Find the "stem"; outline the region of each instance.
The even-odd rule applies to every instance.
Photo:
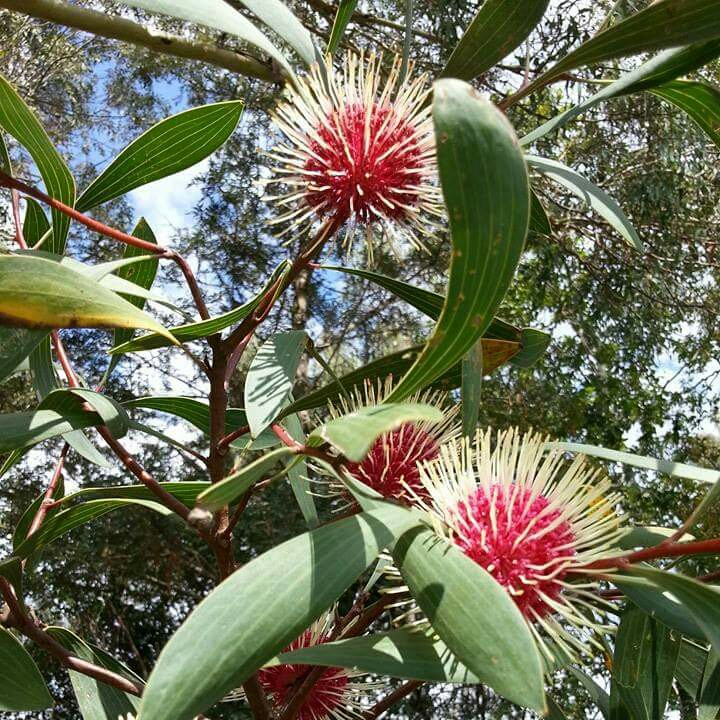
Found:
[[[218,444],[218,451],[222,453],[227,452],[227,449],[232,442],[250,432],[249,426],[245,425],[228,434],[221,439]]]
[[[599,560],[583,567],[582,570],[608,569],[617,567],[622,568],[634,563],[663,558],[702,554],[720,554],[720,538],[713,539],[678,543],[670,540],[663,542],[656,546],[633,552],[623,556]]]
[[[29,538],[40,528],[50,508],[54,505],[53,498],[54,494],[57,489],[61,477],[65,461],[69,450],[69,446],[66,442],[63,447],[54,472],[37,513],[34,518],[28,531],[27,536]]]
[[[187,39],[148,29],[130,20],[52,0],[0,0],[0,7],[22,13],[33,17],[85,31],[103,37],[130,43],[160,53],[208,63],[249,77],[253,77],[269,82],[283,82],[283,77],[270,65],[246,53],[225,50],[211,44]]]
[[[243,684],[243,688],[255,720],[271,720],[273,715],[264,692],[256,675],[254,675]]]
[[[85,215],[29,185],[0,171],[0,186],[5,186],[23,193],[61,212],[80,223],[92,231],[123,243],[172,260],[179,266],[185,278],[202,319],[208,319],[210,316],[196,279],[186,260],[176,252],[143,240],[106,225]]]
[[[94,678],[127,693],[137,696],[141,696],[142,688],[133,682],[118,674],[74,656],[50,635],[33,621],[23,609],[18,601],[10,584],[5,578],[0,577],[0,592],[10,610],[9,624],[17,629],[36,644],[55,657],[67,668]]]
[[[16,190],[12,190],[11,193],[13,218],[15,226],[16,235],[15,238],[17,243],[21,249],[27,249],[27,245],[24,237],[20,215],[19,200],[19,195]]]
[[[315,256],[327,241],[341,225],[341,221],[335,215],[324,222],[318,233],[303,252],[295,259],[289,271],[269,288],[253,313],[244,320],[228,337],[223,344],[229,349],[235,359],[236,354],[234,351],[240,343],[244,343],[243,350],[257,328],[267,316],[277,298],[289,287],[302,271],[312,263]],[[236,364],[239,360],[240,356],[234,360]]]
[[[407,682],[399,687],[372,708],[363,714],[363,720],[373,720],[380,716],[402,699],[409,695],[423,684],[423,681],[413,680]]]

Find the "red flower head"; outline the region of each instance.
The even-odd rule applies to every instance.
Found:
[[[426,234],[433,226],[428,217],[439,215],[439,192],[435,181],[435,144],[430,108],[425,102],[428,92],[425,76],[401,81],[401,62],[396,58],[386,80],[382,80],[381,57],[347,55],[342,72],[336,72],[331,63],[313,69],[308,77],[289,89],[286,99],[277,109],[274,119],[286,142],[275,147],[269,155],[276,163],[275,176],[265,184],[279,183],[287,189],[286,193],[269,198],[285,211],[271,223],[293,222],[290,227],[308,226],[331,217],[346,226],[348,247],[356,227],[364,227],[369,249],[374,227],[383,228],[390,239],[399,232],[418,246],[417,234]]]
[[[592,580],[579,582],[572,572],[596,560],[617,554],[616,541],[624,534],[614,507],[619,497],[607,494],[611,482],[588,466],[584,457],[578,456],[567,468],[563,453],[556,450],[546,451],[546,438],[532,432],[522,436],[516,429],[498,433],[496,445],[492,447],[492,431],[477,432],[474,449],[469,442],[452,442],[442,448],[436,461],[423,465],[421,479],[426,493],[417,498],[417,503],[429,510],[440,533],[486,570],[508,591],[535,634],[543,650],[550,653],[539,632],[550,637],[557,648],[572,656],[577,650],[584,651],[583,631],[602,628],[591,617],[603,608],[597,597],[597,583]]]

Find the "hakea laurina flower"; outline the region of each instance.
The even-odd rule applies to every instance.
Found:
[[[315,66],[306,79],[300,79],[277,109],[273,119],[286,138],[268,154],[276,164],[273,178],[263,182],[282,185],[287,192],[270,198],[284,212],[271,223],[293,222],[285,232],[294,227],[309,228],[318,221],[333,218],[347,229],[346,244],[348,249],[357,228],[364,228],[369,251],[374,227],[385,229],[388,239],[402,235],[419,247],[418,235],[428,234],[432,226],[431,218],[440,214],[440,196],[436,181],[434,132],[429,105],[425,102],[429,91],[427,78],[424,74],[412,80],[401,78],[401,61],[396,58],[387,77],[383,78],[382,57],[349,54],[341,71],[336,71],[329,60],[325,66]]]
[[[423,464],[421,478],[425,492],[416,502],[430,513],[439,532],[490,573],[510,594],[548,657],[552,657],[549,644],[572,656],[586,650],[586,642],[595,643],[593,631],[604,629],[601,620],[606,604],[598,599],[597,583],[585,573],[574,572],[597,560],[617,554],[616,542],[625,532],[614,509],[619,497],[608,493],[610,481],[588,465],[584,457],[578,456],[569,465],[560,451],[545,451],[546,438],[535,433],[522,434],[515,430],[499,432],[493,448],[493,432],[477,432],[474,444],[454,441],[442,447],[436,461]]]
[[[417,497],[426,497],[426,492],[420,477],[420,467],[423,462],[430,461],[438,457],[441,445],[453,439],[460,432],[456,422],[458,406],[445,409],[445,393],[426,391],[412,397],[407,401],[429,404],[443,410],[444,418],[439,423],[419,422],[405,423],[398,428],[382,435],[376,440],[363,460],[356,463],[346,463],[345,467],[351,476],[370,487],[388,499],[393,499],[410,506]],[[373,384],[368,382],[361,388],[356,388],[350,396],[341,400],[339,407],[330,406],[330,414],[334,417],[340,417],[363,407],[379,405],[391,393],[393,380],[391,376],[383,383]]]
[[[374,683],[360,682],[356,679],[363,674],[344,668],[328,667],[319,678],[305,699],[296,716],[298,720],[345,720],[358,717],[363,706],[362,702],[369,692],[377,687]],[[296,690],[309,669],[307,665],[283,664],[259,670],[258,677],[260,684],[269,697],[273,707],[279,711],[283,708]],[[286,648],[285,652],[313,646],[333,640],[332,632],[335,618],[334,612],[330,611],[325,614]]]

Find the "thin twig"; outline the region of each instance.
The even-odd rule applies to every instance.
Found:
[[[9,623],[36,644],[58,659],[67,668],[89,676],[129,694],[140,696],[142,691],[142,687],[124,677],[105,668],[81,659],[73,655],[42,628],[35,624],[31,617],[24,611],[9,582],[4,578],[0,577],[0,592],[10,610]]]
[[[32,522],[27,534],[28,538],[32,536],[41,526],[49,510],[54,504],[53,497],[58,486],[69,449],[68,443],[64,443],[62,450],[50,482],[47,488],[40,506]]]
[[[363,714],[363,720],[373,720],[380,716],[402,699],[409,695],[422,685],[423,681],[413,680],[407,682],[399,687],[378,703],[372,708]]]

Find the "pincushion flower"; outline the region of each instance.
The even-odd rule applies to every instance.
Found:
[[[377,687],[375,683],[358,682],[357,678],[363,674],[346,668],[328,667],[318,679],[299,709],[296,720],[345,720],[358,717],[362,707],[362,700],[369,691]],[[270,699],[273,708],[279,711],[285,706],[310,668],[306,665],[283,664],[262,669],[257,673],[260,684]],[[334,621],[334,612],[329,612],[324,615],[286,648],[284,652],[317,645],[333,639],[332,632]]]
[[[615,509],[619,496],[608,492],[611,483],[579,455],[569,465],[561,451],[545,451],[546,437],[512,430],[497,433],[493,447],[493,431],[477,432],[474,444],[454,441],[442,447],[436,460],[422,465],[421,478],[426,493],[415,500],[430,513],[438,532],[486,570],[508,591],[548,657],[553,657],[546,639],[571,657],[587,650],[586,642],[595,643],[592,631],[604,629],[600,620],[607,605],[598,598],[598,582],[583,568],[591,562],[616,555],[617,540],[625,533]]]
[[[429,404],[439,408],[444,414],[443,420],[438,423],[420,422],[405,423],[396,429],[385,433],[376,439],[365,458],[359,462],[347,462],[344,467],[352,477],[368,486],[386,498],[395,500],[406,505],[412,505],[416,498],[426,497],[426,492],[420,476],[420,464],[438,458],[441,446],[458,435],[457,416],[457,405],[449,409],[445,406],[445,393],[426,391],[412,396],[408,401]],[[368,382],[361,388],[356,388],[350,397],[342,399],[339,407],[330,406],[330,414],[334,417],[340,417],[363,407],[372,407],[382,403],[392,390],[393,378],[389,377],[384,384],[374,385]]]
[[[324,67],[315,66],[305,79],[299,79],[276,110],[274,120],[285,139],[268,154],[275,163],[273,178],[264,182],[268,185],[279,184],[285,191],[269,198],[283,211],[272,223],[292,222],[285,232],[293,228],[311,228],[316,222],[332,219],[336,228],[346,226],[345,242],[348,248],[357,229],[364,229],[369,251],[374,230],[379,227],[392,242],[393,236],[403,236],[420,247],[419,235],[427,234],[433,225],[430,218],[439,214],[440,196],[436,181],[435,143],[430,105],[425,102],[429,91],[425,74],[412,79],[401,79],[401,60],[396,58],[386,78],[382,76],[382,57],[348,54],[341,71],[337,71],[329,59]]]

